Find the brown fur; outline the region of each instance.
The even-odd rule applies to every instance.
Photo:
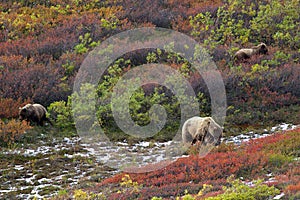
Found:
[[[45,107],[39,104],[28,104],[21,108],[19,108],[19,119],[21,120],[25,120],[31,123],[32,124],[36,124],[42,126],[43,126],[46,121],[52,124],[51,122],[46,116],[47,111]]]
[[[244,48],[239,50],[235,53],[234,58],[236,60],[242,60],[247,59],[254,55],[262,54],[266,54],[268,53],[268,49],[266,44],[264,43],[262,43],[254,47],[250,48]]]

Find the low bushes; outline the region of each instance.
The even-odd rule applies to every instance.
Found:
[[[25,121],[19,122],[21,121],[15,120],[9,120],[8,122],[4,122],[4,121],[0,119],[0,145],[3,146],[9,146],[12,144],[24,134],[25,134],[27,130],[31,129],[30,124]]]
[[[299,140],[300,136],[300,128],[297,129],[289,132],[279,133],[263,138],[250,141],[237,148],[233,148],[232,145],[223,145],[213,151],[205,157],[191,156],[187,158],[181,158],[163,169],[147,173],[135,174],[119,174],[105,180],[93,187],[93,191],[101,191],[107,199],[111,199],[115,198],[122,199],[149,199],[155,196],[165,198],[172,196],[177,197],[183,196],[182,199],[187,198],[185,191],[187,191],[192,198],[201,199],[197,194],[203,188],[205,184],[211,185],[211,189],[203,194],[207,198],[206,194],[216,196],[210,199],[238,199],[237,196],[249,195],[254,199],[265,199],[267,195],[273,196],[279,194],[279,190],[283,191],[288,195],[299,195],[296,189],[299,185],[297,179],[300,175],[298,168],[300,164],[297,160],[300,142],[294,142]],[[122,182],[124,182],[124,177],[127,177],[126,181],[135,185],[130,189],[122,190]],[[258,181],[253,181],[253,186],[250,187],[244,184],[254,179]],[[269,182],[269,177],[266,175],[272,172],[273,180]],[[230,183],[227,179],[233,175],[236,180],[230,179]],[[139,188],[137,193],[134,188]],[[241,180],[245,181],[245,183],[239,182]],[[120,190],[125,192],[118,193]],[[287,177],[296,177],[294,179]]]

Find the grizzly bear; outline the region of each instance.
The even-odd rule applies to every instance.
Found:
[[[25,120],[31,123],[32,124],[36,124],[42,126],[44,125],[44,122],[48,122],[51,124],[52,124],[50,120],[46,117],[47,112],[46,108],[40,104],[28,104],[23,107],[20,107],[19,110],[19,119],[21,120]]]
[[[197,117],[197,116],[189,119],[185,122],[182,128],[182,135],[183,143],[185,144],[189,144],[193,145],[199,141],[200,143],[204,145],[211,144],[216,146],[220,144],[223,130],[223,128],[218,125],[211,117]]]
[[[254,47],[250,48],[244,48],[239,50],[235,53],[234,58],[236,60],[242,60],[247,59],[254,55],[261,54],[266,54],[268,53],[268,49],[266,44],[264,43],[262,43]]]

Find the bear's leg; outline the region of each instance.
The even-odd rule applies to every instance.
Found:
[[[47,122],[47,119],[45,115],[42,115],[44,116],[40,119],[39,124],[40,126],[44,126],[45,122],[46,120]]]

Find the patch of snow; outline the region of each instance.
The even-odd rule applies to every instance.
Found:
[[[278,195],[273,198],[274,199],[280,199],[286,194],[282,193]]]
[[[43,178],[42,178],[38,180],[38,183],[42,184],[43,183],[50,183],[53,181],[51,179]]]
[[[251,181],[247,181],[249,182],[245,181],[243,183],[248,186],[250,187],[254,187],[256,185]]]
[[[125,142],[117,142],[116,144],[120,146],[128,146],[128,143],[124,141]]]
[[[145,147],[149,147],[150,146],[150,142],[149,142],[144,141],[140,142],[134,146]]]
[[[28,178],[23,179],[27,182],[26,183],[30,184],[34,184],[34,180],[36,179],[36,175],[34,175]]]
[[[24,169],[24,166],[22,165],[16,165],[15,164],[14,169],[19,171]]]
[[[241,145],[242,143],[247,142],[253,139],[263,138],[268,136],[274,133],[274,132],[281,131],[292,130],[296,128],[297,126],[295,125],[283,123],[283,124],[278,125],[271,128],[269,132],[267,129],[263,129],[265,133],[261,134],[254,133],[253,131],[247,132],[249,133],[241,134],[236,136],[232,136],[228,138],[222,138],[222,142],[224,141],[227,143],[233,143],[237,145]]]
[[[285,123],[281,123],[283,124],[280,124],[271,128],[271,132],[279,131],[283,131],[295,129],[297,126],[295,125]]]
[[[17,188],[15,187],[10,187],[9,189],[5,190],[0,190],[0,194],[3,193],[8,193],[13,191],[17,191]]]

